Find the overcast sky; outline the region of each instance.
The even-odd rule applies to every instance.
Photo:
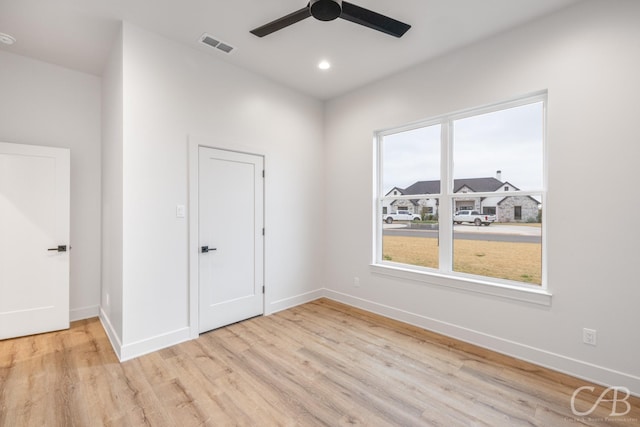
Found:
[[[542,102],[523,106],[454,121],[454,178],[472,178],[495,177],[497,169],[502,171],[502,182],[507,181],[521,190],[536,189],[542,188],[543,135]],[[383,142],[383,195],[394,187],[405,188],[418,181],[433,180],[440,180],[440,125],[427,127],[385,136]]]

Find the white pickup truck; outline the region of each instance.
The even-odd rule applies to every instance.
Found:
[[[453,218],[453,222],[456,224],[467,223],[472,223],[478,226],[483,225],[488,226],[492,223],[496,221],[496,216],[494,215],[481,214],[480,212],[473,210],[462,210],[457,212],[456,212]]]
[[[406,211],[400,211],[392,213],[383,215],[383,221],[390,225],[394,221],[417,221],[421,220],[421,216],[417,214],[410,213]]]

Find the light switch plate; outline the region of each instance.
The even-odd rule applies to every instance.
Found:
[[[177,205],[176,210],[176,217],[179,218],[183,218],[185,217],[186,209],[184,205]]]

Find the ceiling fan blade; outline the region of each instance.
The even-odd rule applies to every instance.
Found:
[[[402,37],[411,27],[410,25],[353,4],[343,1],[342,4],[342,13],[339,18],[371,28],[396,37]]]
[[[259,37],[263,37],[274,32],[296,23],[311,16],[311,14],[308,6],[295,12],[294,12],[287,15],[250,31],[253,34]]]

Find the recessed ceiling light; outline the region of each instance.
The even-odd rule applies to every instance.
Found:
[[[16,39],[12,36],[8,34],[2,33],[0,33],[0,43],[6,44],[7,45],[11,45],[15,43],[16,41]]]
[[[318,68],[322,70],[326,70],[330,68],[331,66],[331,65],[328,61],[324,60],[318,64]]]

